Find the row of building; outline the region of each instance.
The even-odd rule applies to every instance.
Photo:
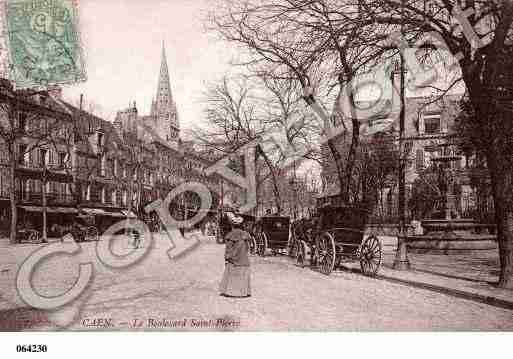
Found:
[[[224,186],[231,187],[217,175],[207,176],[203,171],[213,163],[208,155],[195,151],[193,143],[181,141],[178,114],[171,90],[166,57],[163,49],[157,94],[152,104],[151,113],[146,116],[140,115],[135,103],[128,108],[118,112],[113,122],[106,121],[63,100],[61,87],[52,87],[42,91],[22,90],[14,91],[7,80],[2,81],[1,100],[2,108],[0,146],[0,229],[4,235],[9,231],[11,209],[10,204],[11,192],[15,195],[18,211],[18,221],[20,228],[42,228],[43,208],[46,214],[48,231],[51,236],[53,225],[69,221],[78,212],[86,212],[96,217],[98,227],[106,227],[114,220],[128,216],[143,215],[145,206],[153,201],[166,196],[170,191],[186,181],[196,181],[205,184],[211,192],[213,199],[213,209],[217,208]],[[189,191],[173,201],[174,209],[183,215],[199,208],[199,197]],[[11,186],[14,173],[14,188]]]

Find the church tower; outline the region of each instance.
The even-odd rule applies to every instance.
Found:
[[[162,51],[161,64],[157,92],[157,96],[152,103],[151,110],[151,115],[154,119],[155,123],[155,127],[161,137],[167,140],[178,140],[179,136],[179,123],[176,105],[173,99],[170,82],[165,47],[163,42]]]

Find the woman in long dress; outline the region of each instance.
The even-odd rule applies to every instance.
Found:
[[[251,236],[245,231],[240,228],[244,219],[229,212],[228,217],[232,223],[232,231],[226,235],[225,260],[225,269],[220,286],[221,296],[242,298],[251,296],[250,279],[250,266],[248,252],[249,248],[247,242]]]

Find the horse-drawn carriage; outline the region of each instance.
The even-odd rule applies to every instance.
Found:
[[[54,224],[51,229],[51,230],[61,238],[64,238],[67,234],[71,234],[73,238],[76,242],[95,241],[99,240],[99,232],[96,226],[95,216],[86,214],[78,214],[74,219],[72,223],[66,224]]]
[[[288,251],[289,247],[289,240],[290,218],[281,216],[263,216],[255,224],[256,253],[259,255],[264,257],[269,249],[272,254]]]
[[[315,266],[323,273],[328,275],[344,261],[359,260],[361,268],[363,274],[373,276],[377,273],[381,263],[382,249],[379,239],[375,236],[364,237],[364,231],[368,215],[367,211],[357,207],[337,205],[328,205],[319,208],[315,217],[308,222],[303,222],[303,227],[296,225],[293,230],[293,246],[298,266],[303,266],[307,264],[308,258],[311,266]]]

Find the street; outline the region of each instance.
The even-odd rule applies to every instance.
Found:
[[[78,317],[68,329],[75,330],[250,330],[349,330],[513,330],[513,311],[498,308],[425,290],[362,276],[359,272],[337,271],[328,277],[308,268],[298,268],[290,258],[283,256],[251,257],[252,281],[252,298],[232,299],[219,296],[217,287],[223,271],[223,246],[210,239],[201,238],[201,245],[180,259],[170,260],[166,253],[170,242],[160,234],[154,238],[153,248],[143,260],[129,268],[114,270],[106,268],[95,256],[95,243],[82,244],[82,252],[76,257],[57,256],[46,260],[36,269],[33,279],[34,286],[41,295],[54,296],[64,292],[74,284],[79,273],[78,264],[88,262],[94,263],[94,276],[90,287],[78,301],[84,303]],[[46,318],[46,313],[27,309],[15,292],[15,268],[38,246],[20,246],[2,249],[2,273],[0,277],[0,324],[2,329],[33,330],[55,329],[54,323]],[[114,250],[129,250],[127,238],[119,240]]]

